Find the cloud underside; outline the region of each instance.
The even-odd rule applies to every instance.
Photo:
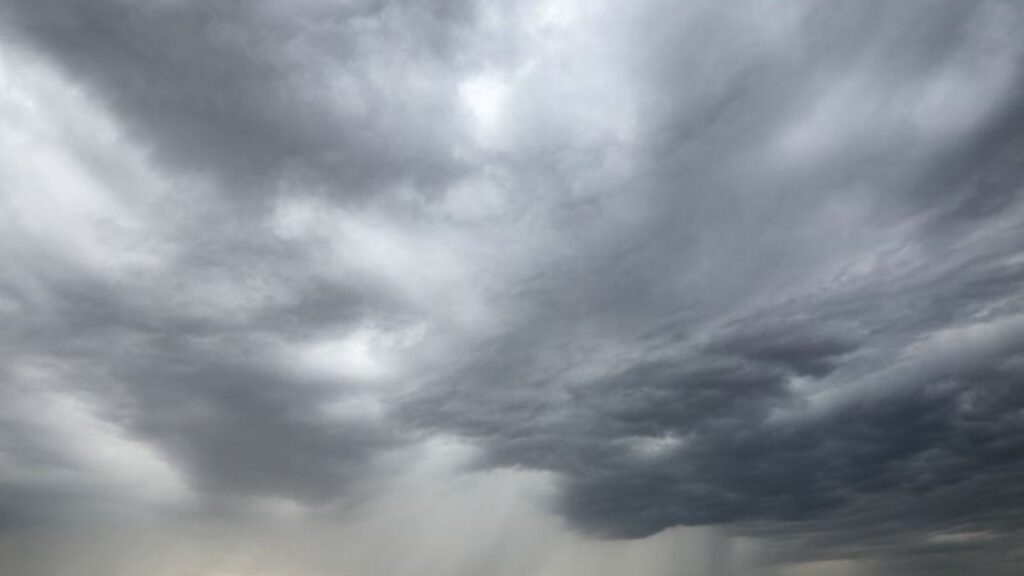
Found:
[[[675,526],[723,525],[777,542],[780,557],[868,556],[919,567],[936,557],[1003,558],[1018,542],[1024,465],[1024,134],[1023,9],[1007,2],[719,4],[700,2],[587,3],[353,2],[166,2],[11,0],[0,6],[0,127],[0,468],[0,530],[123,509],[201,509],[213,514],[275,498],[317,511],[371,494],[414,444],[435,436],[462,438],[479,450],[472,466],[552,471],[560,493],[555,508],[580,533],[638,539]]]

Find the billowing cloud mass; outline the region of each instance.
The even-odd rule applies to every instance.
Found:
[[[793,575],[1018,574],[1024,564],[1024,39],[1024,6],[1001,0],[908,2],[323,0],[259,1],[2,0],[0,15],[0,572],[14,576],[104,574],[598,574]]]

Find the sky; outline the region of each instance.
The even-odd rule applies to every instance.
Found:
[[[1024,568],[1024,20],[1024,4],[1006,0],[821,1],[605,0],[0,0],[0,574],[18,576],[791,576],[1018,575]]]

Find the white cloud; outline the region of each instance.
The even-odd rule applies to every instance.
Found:
[[[472,120],[473,133],[478,143],[485,148],[498,148],[502,146],[505,127],[506,109],[509,96],[509,89],[507,83],[495,74],[483,74],[466,79],[459,84],[459,95]]]

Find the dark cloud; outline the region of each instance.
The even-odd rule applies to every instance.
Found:
[[[7,408],[0,419],[5,429],[4,451],[13,470],[24,470],[24,481],[15,480],[9,489],[29,492],[4,504],[8,514],[36,521],[95,505],[97,497],[115,504],[122,496],[100,496],[118,488],[103,480],[90,451],[106,449],[89,441],[142,442],[171,463],[183,486],[218,506],[247,497],[279,498],[304,503],[326,504],[359,489],[360,482],[374,475],[376,458],[405,444],[389,424],[359,414],[336,416],[329,411],[331,404],[358,397],[358,390],[334,376],[296,373],[267,355],[275,350],[252,335],[261,329],[202,322],[202,329],[194,329],[189,321],[152,315],[152,311],[128,308],[103,300],[105,294],[70,289],[57,307],[42,312],[57,315],[59,322],[41,320],[33,327],[24,326],[13,361],[23,366],[23,374],[7,374],[4,397]],[[88,428],[81,447],[60,445],[64,434],[73,434],[81,424]],[[142,448],[124,445],[128,460],[139,456],[149,470],[153,456],[131,452]],[[316,334],[318,323],[310,321],[300,334]],[[56,487],[61,505],[40,506],[40,501],[54,501]]]
[[[196,358],[170,356],[162,362],[146,362],[122,377],[132,383],[131,409],[125,414],[129,428],[154,441],[188,472],[196,488],[205,493],[231,497],[251,495],[277,496],[304,502],[331,501],[367,472],[374,453],[396,446],[397,438],[374,421],[333,421],[329,414],[318,414],[318,409],[344,392],[261,370],[248,365],[195,365]]]
[[[773,319],[768,325],[761,327],[745,327],[714,342],[708,347],[709,351],[736,355],[749,360],[778,365],[800,375],[819,378],[825,376],[834,369],[837,362],[845,355],[855,350],[857,346],[855,337],[824,327],[787,325],[785,320]]]
[[[930,143],[917,125],[894,126],[890,120],[932,75],[955,69],[999,33],[978,28],[989,5],[936,3],[926,14],[907,7],[867,5],[836,11],[819,6],[800,12],[795,32],[758,52],[749,29],[760,31],[757,10],[734,15],[727,9],[641,15],[649,42],[639,74],[666,98],[647,111],[655,154],[642,187],[633,191],[639,225],[620,234],[582,232],[556,274],[538,280],[522,293],[538,310],[444,382],[427,388],[404,408],[415,423],[459,432],[480,442],[491,464],[536,467],[559,472],[564,480],[563,512],[582,530],[613,537],[641,537],[675,525],[774,523],[759,534],[811,528],[806,521],[837,522],[863,501],[899,502],[904,543],[935,530],[1015,530],[1020,520],[1016,507],[996,511],[979,502],[975,515],[962,510],[907,513],[919,500],[950,505],[959,497],[970,499],[976,482],[1007,483],[996,491],[1010,490],[1021,462],[1019,324],[1001,319],[1019,315],[1020,180],[1017,176],[1017,59],[1007,69],[1007,96],[959,138]],[[796,117],[813,117],[841,84],[851,92],[825,133],[790,170],[761,174],[767,145],[784,146],[779,136]],[[875,234],[895,234],[890,249],[865,257],[858,247],[887,243],[836,220],[835,200],[864,215]],[[846,524],[850,547],[867,525]],[[880,525],[895,521],[883,509],[869,511]],[[934,339],[946,341],[932,353],[917,348]],[[811,282],[813,270],[835,271]],[[694,34],[674,34],[690,25]]]
[[[136,510],[202,511],[214,517],[276,501],[319,512],[386,490],[384,460],[419,442],[455,435],[477,449],[473,468],[548,471],[559,489],[554,507],[579,534],[639,539],[676,526],[712,526],[767,542],[767,564],[857,558],[878,574],[959,573],[969,565],[1008,575],[1020,558],[1024,457],[1024,227],[1021,101],[1024,9],[1001,1],[766,5],[761,2],[524,3],[471,2],[162,2],[14,0],[0,6],[9,55],[0,64],[11,89],[0,94],[1,137],[0,289],[0,529]]]
[[[7,27],[32,42],[112,106],[138,136],[176,170],[213,176],[223,181],[233,195],[259,198],[283,182],[317,188],[337,197],[361,197],[380,187],[407,179],[429,184],[459,170],[446,143],[452,138],[451,83],[445,66],[453,57],[453,44],[460,28],[473,20],[472,6],[455,2],[423,3],[357,2],[344,5],[310,1],[287,9],[268,2],[158,2],[142,6],[115,0],[85,4],[61,1],[5,3],[3,11]]]

